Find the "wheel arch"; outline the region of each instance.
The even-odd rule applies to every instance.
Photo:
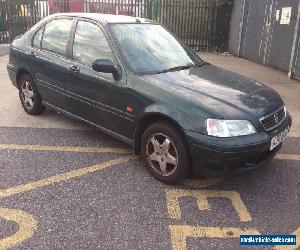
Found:
[[[19,68],[16,75],[16,81],[17,87],[19,85],[19,81],[21,76],[25,74],[31,75],[30,74],[30,73],[27,69],[23,68]]]
[[[136,126],[134,138],[134,149],[136,154],[140,154],[141,150],[141,139],[143,134],[147,127],[157,122],[165,122],[170,124],[176,127],[183,137],[183,141],[184,139],[186,143],[186,138],[183,127],[182,127],[176,119],[172,117],[167,114],[159,112],[149,112],[145,114],[139,119],[138,125]]]

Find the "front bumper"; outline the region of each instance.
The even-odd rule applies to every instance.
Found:
[[[291,126],[292,122],[291,116],[287,113],[287,117],[283,123],[273,131],[267,132],[262,132],[250,135],[230,138],[221,138],[209,136],[190,131],[186,132],[192,160],[192,164],[194,173],[206,176],[221,176],[241,172],[245,172],[259,167],[263,165],[274,157],[281,147],[280,145],[271,151],[270,150],[271,139],[277,134]]]

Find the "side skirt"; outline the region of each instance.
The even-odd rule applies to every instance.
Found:
[[[85,122],[93,126],[94,126],[102,132],[107,134],[119,140],[120,140],[133,147],[134,145],[134,141],[113,131],[107,129],[89,121],[82,118],[62,109],[55,106],[47,102],[43,101],[42,100],[43,105],[44,105],[61,113],[71,118],[80,120]]]

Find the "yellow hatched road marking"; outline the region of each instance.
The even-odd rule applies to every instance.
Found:
[[[275,159],[282,160],[291,160],[300,161],[300,155],[294,154],[279,154],[275,156]]]
[[[210,190],[188,190],[176,189],[166,190],[167,206],[169,218],[174,219],[181,219],[181,212],[179,202],[179,198],[186,197],[192,197],[197,200],[198,208],[201,210],[209,210],[208,198],[226,198],[230,200],[238,215],[241,221],[245,222],[252,220],[251,216],[241,198],[239,193],[235,191]]]
[[[36,145],[31,145],[11,144],[0,144],[0,150],[19,150],[40,151],[56,151],[65,152],[86,153],[128,153],[133,152],[129,149],[121,148],[113,148],[93,147],[83,147],[63,146],[56,146]]]
[[[118,158],[91,166],[71,171],[53,176],[33,182],[22,184],[18,186],[6,189],[0,190],[0,198],[8,197],[17,194],[29,191],[53,184],[82,176],[93,173],[97,171],[105,169],[109,167],[130,161],[139,158],[133,154],[127,156]],[[0,250],[11,248],[32,237],[37,228],[37,223],[33,216],[21,210],[10,209],[4,208],[0,208],[0,218],[5,220],[12,221],[18,224],[19,228],[17,232],[13,235],[2,239],[0,239]]]
[[[11,248],[32,237],[37,228],[37,222],[34,217],[30,214],[21,210],[2,208],[0,208],[0,218],[1,218],[8,221],[12,221],[18,224],[18,230],[14,235],[1,239],[0,240],[0,250]]]
[[[252,235],[257,234],[261,234],[255,229],[250,229],[230,228],[208,227],[193,226],[185,225],[170,225],[169,227],[171,235],[172,248],[175,250],[186,250],[187,246],[186,242],[188,237],[199,238],[207,237],[216,238],[225,238],[240,237],[241,234]]]
[[[47,178],[32,182],[24,184],[18,185],[18,186],[2,190],[0,190],[0,198],[6,197],[25,192],[46,186],[56,183],[85,175],[110,167],[114,165],[118,165],[122,163],[125,163],[131,160],[138,158],[138,157],[134,155],[130,155],[128,156],[122,157],[105,162],[101,163],[91,166],[79,169],[74,170],[64,173],[53,176]]]

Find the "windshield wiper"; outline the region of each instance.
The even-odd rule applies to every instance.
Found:
[[[170,72],[179,71],[191,68],[194,66],[192,65],[186,65],[182,66],[178,66],[167,69],[165,70],[159,71],[155,74],[158,74]]]
[[[156,72],[156,74],[158,74],[170,72],[179,71],[187,69],[200,67],[207,64],[210,64],[206,62],[203,62],[195,64],[190,64],[182,66],[178,66],[174,67],[164,70]]]
[[[194,66],[193,64],[193,68],[201,67],[201,66],[209,64],[209,63],[203,61],[203,62],[195,64]]]

